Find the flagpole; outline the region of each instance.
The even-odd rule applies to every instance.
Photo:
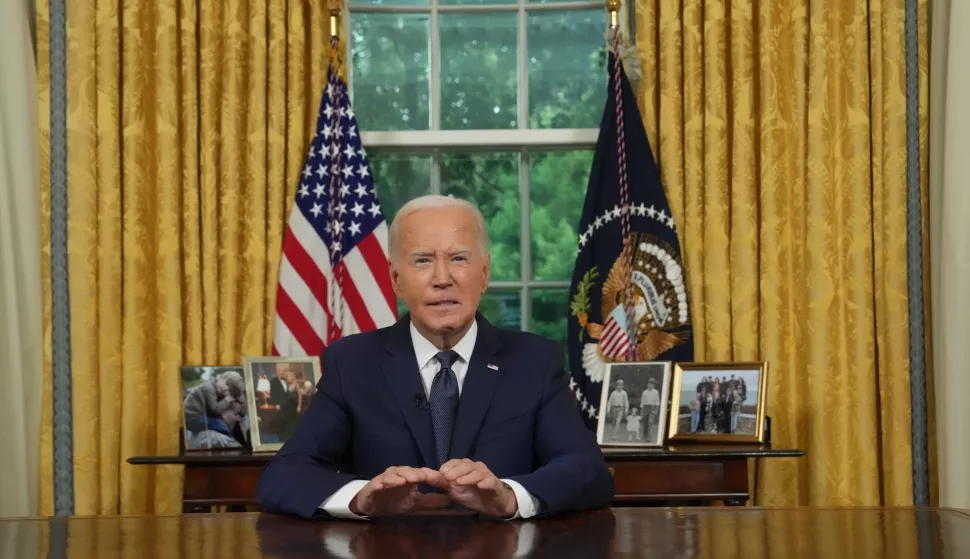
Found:
[[[606,8],[609,13],[609,27],[611,31],[615,31],[619,26],[619,13],[622,8],[622,0],[606,0]]]

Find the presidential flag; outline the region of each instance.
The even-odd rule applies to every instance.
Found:
[[[674,220],[667,201],[639,112],[635,95],[623,68],[615,36],[609,61],[610,83],[578,232],[577,258],[570,290],[570,313],[567,340],[571,375],[570,384],[588,427],[595,431],[601,401],[602,383],[607,364],[618,362],[669,360],[693,361],[693,337],[683,264]]]
[[[387,326],[396,321],[397,312],[387,259],[387,227],[374,186],[367,158],[345,83],[338,70],[331,61],[326,88],[321,99],[315,134],[305,158],[298,189],[285,233],[278,285],[273,354],[285,356],[321,355],[324,348],[343,336]]]

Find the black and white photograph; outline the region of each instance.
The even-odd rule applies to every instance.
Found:
[[[246,357],[244,361],[246,385],[249,390],[249,402],[254,414],[252,432],[253,449],[257,451],[274,451],[279,449],[288,439],[309,407],[316,393],[316,387],[321,375],[319,357]]]
[[[636,362],[632,363],[612,363],[607,366],[603,381],[597,431],[597,442],[604,446],[662,446],[666,423],[668,394],[672,366],[671,362]]]
[[[184,442],[186,450],[241,449],[249,446],[249,408],[246,394],[243,367],[183,366],[180,369],[182,397]]]
[[[672,401],[673,416],[677,418],[671,420],[670,440],[743,440],[747,442],[761,442],[764,417],[764,394],[767,369],[767,363],[678,363],[674,375],[674,391]]]

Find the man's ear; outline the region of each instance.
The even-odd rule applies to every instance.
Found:
[[[399,283],[399,274],[396,268],[389,257],[388,262],[392,283],[392,287],[394,292],[396,296],[401,297],[401,293]]]
[[[484,260],[483,280],[483,284],[481,292],[484,293],[487,291],[490,279],[490,274],[491,258],[490,253],[487,253]]]

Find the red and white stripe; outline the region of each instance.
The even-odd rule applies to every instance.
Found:
[[[275,322],[273,354],[286,356],[320,355],[325,347],[340,337],[389,325],[396,321],[396,301],[393,293],[387,259],[387,224],[383,223],[369,235],[358,243],[333,270],[328,248],[301,211],[295,206],[291,214],[284,243],[277,297],[277,313]],[[341,307],[337,313],[330,308],[331,294]],[[334,280],[334,272],[342,276],[342,293]],[[341,318],[341,324],[334,324],[334,314]]]
[[[631,346],[629,337],[619,322],[611,315],[606,320],[599,343],[600,351],[604,357],[611,359],[616,359],[628,352]]]

